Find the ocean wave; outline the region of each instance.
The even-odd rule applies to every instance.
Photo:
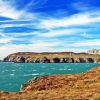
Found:
[[[14,72],[17,70],[10,70]]]
[[[10,74],[10,76],[15,76],[15,74]]]
[[[35,73],[31,74],[25,74],[22,76],[35,76],[40,74],[38,73]]]

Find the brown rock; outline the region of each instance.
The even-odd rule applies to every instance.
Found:
[[[91,69],[92,70],[86,72],[82,74],[76,74],[70,75],[72,74],[66,75],[67,74],[61,75],[43,76],[42,77],[34,78],[22,86],[21,91],[21,92],[16,93],[0,92],[0,100],[100,100],[100,67],[98,67]]]

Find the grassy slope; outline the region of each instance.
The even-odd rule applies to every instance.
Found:
[[[10,58],[14,58],[18,59],[18,57],[30,57],[28,59],[30,60],[40,58],[46,57],[50,59],[52,59],[56,57],[61,58],[68,58],[66,57],[71,58],[76,58],[74,59],[81,58],[94,58],[96,62],[97,61],[99,60],[100,62],[100,55],[98,55],[94,54],[96,55],[92,54],[78,53],[62,52],[58,52],[56,53],[17,53],[9,55]]]
[[[9,97],[9,100],[100,100],[100,67],[97,67],[87,72],[82,74],[66,75],[60,75],[46,76],[38,78],[33,79],[27,83],[25,87],[22,88],[22,91],[24,92],[14,93],[8,93],[1,92],[0,95],[0,100],[8,100]]]

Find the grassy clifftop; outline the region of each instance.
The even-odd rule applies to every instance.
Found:
[[[57,62],[61,62],[65,63],[69,62],[67,63],[72,62],[72,63],[77,62],[100,62],[100,55],[94,54],[80,53],[66,52],[48,52],[40,53],[26,52],[21,52],[17,53],[11,54],[4,58],[4,61],[19,62],[30,62],[35,63],[33,62],[38,63],[44,62],[43,63]]]
[[[37,78],[34,78],[22,86],[21,90],[22,91],[18,93],[14,93],[2,92],[0,94],[0,100],[32,100],[100,100],[100,67],[98,67],[91,69],[92,70],[86,72],[82,74],[64,75],[61,75],[45,76]]]

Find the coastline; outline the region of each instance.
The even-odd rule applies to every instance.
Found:
[[[67,100],[78,100],[80,99],[85,100],[90,99],[88,100],[93,99],[99,100],[100,98],[100,67],[96,67],[84,73],[80,74],[70,74],[66,75],[66,74],[61,75],[57,75],[45,76],[37,78],[33,78],[33,79],[29,81],[21,87],[21,91],[17,93],[4,92],[0,92],[0,96],[1,96],[0,100],[6,99],[5,100],[9,99],[14,100],[32,100],[62,100],[60,99]]]
[[[11,54],[4,58],[3,60],[4,62],[8,62],[23,63],[99,63],[100,61],[100,55],[96,54],[81,53],[67,52],[48,52],[42,53],[26,52],[20,52],[12,54]]]

